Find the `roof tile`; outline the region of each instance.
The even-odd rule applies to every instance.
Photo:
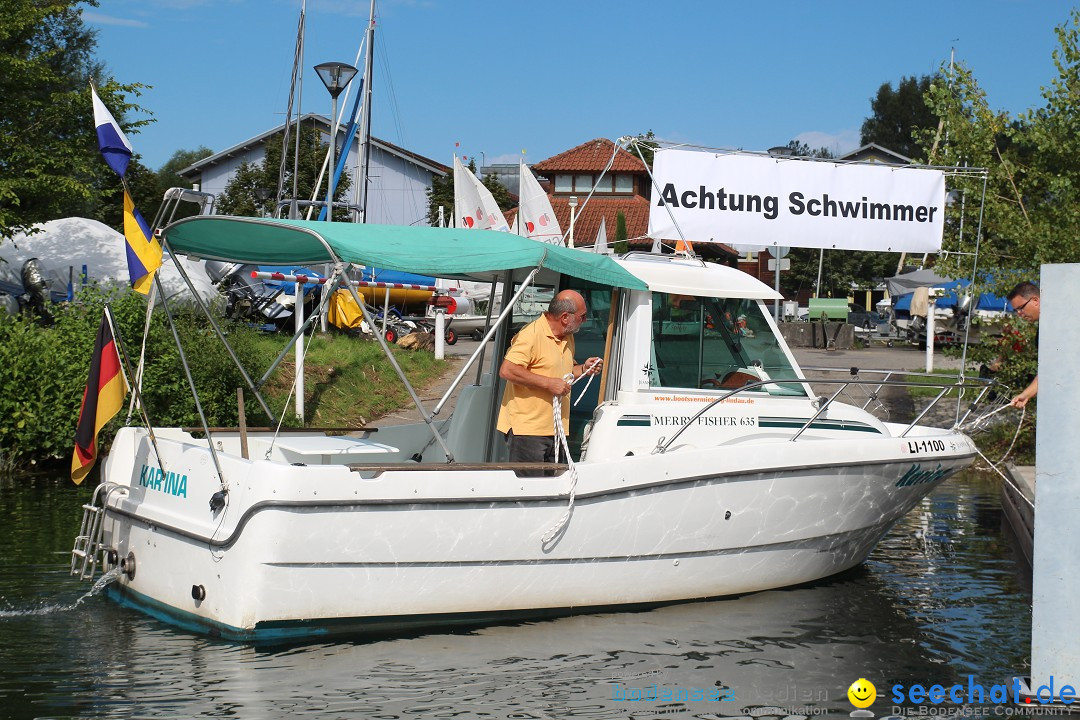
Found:
[[[616,150],[615,143],[604,138],[598,138],[586,142],[576,147],[546,159],[532,166],[536,172],[548,174],[556,172],[602,172],[612,158],[613,151],[616,157],[609,171],[620,172],[647,173],[647,168],[639,158],[620,148]]]

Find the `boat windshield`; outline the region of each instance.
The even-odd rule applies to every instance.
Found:
[[[656,387],[683,388],[736,388],[761,378],[755,368],[760,368],[770,377],[792,377],[796,374],[757,301],[737,298],[711,298],[654,292],[652,302],[652,351],[651,386]],[[784,384],[770,388],[773,393],[805,395],[803,385]]]

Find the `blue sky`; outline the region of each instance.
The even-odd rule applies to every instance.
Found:
[[[956,47],[956,58],[973,69],[993,108],[1016,114],[1041,104],[1041,89],[1053,80],[1054,27],[1066,23],[1071,4],[1055,0],[793,2],[543,0],[380,0],[377,9],[373,134],[449,165],[454,152],[490,162],[515,162],[523,149],[530,164],[596,137],[612,138],[652,130],[662,139],[725,148],[764,149],[793,139],[842,151],[857,147],[859,129],[880,83],[934,72]],[[99,32],[98,57],[119,81],[152,85],[139,100],[157,121],[130,139],[146,165],[156,169],[177,150],[205,145],[217,152],[282,123],[286,108],[300,0],[101,0],[100,7],[84,9],[84,20]],[[330,98],[311,68],[322,61],[354,61],[366,24],[368,0],[308,0],[303,110],[330,114]]]

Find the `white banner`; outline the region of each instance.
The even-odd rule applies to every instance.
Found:
[[[650,237],[661,239],[720,242],[728,244],[903,252],[939,252],[944,228],[945,181],[943,172],[926,168],[807,161],[754,155],[724,154],[668,149],[656,151],[653,172],[658,188],[654,188],[648,230]]]

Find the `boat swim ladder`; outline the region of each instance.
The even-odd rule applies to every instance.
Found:
[[[104,527],[103,521],[109,496],[112,491],[119,490],[126,492],[126,488],[110,483],[102,482],[94,491],[90,502],[82,506],[84,511],[80,529],[72,547],[70,574],[79,576],[79,580],[92,580],[95,576],[102,553],[106,551],[102,543]]]

